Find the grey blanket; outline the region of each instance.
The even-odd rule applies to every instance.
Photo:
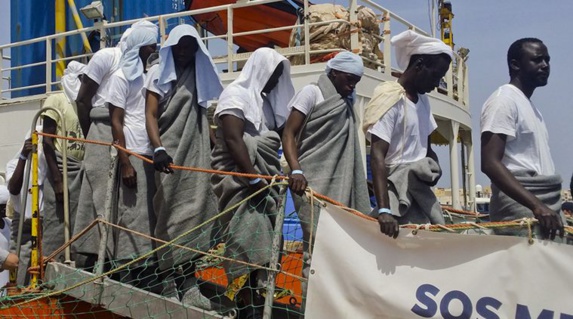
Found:
[[[326,100],[315,106],[309,117],[298,143],[298,153],[299,161],[310,187],[316,191],[332,198],[348,206],[366,214],[370,212],[369,198],[363,162],[363,155],[360,148],[356,120],[353,109],[338,93],[326,74],[322,74],[319,79],[318,86]]]
[[[118,190],[117,217],[116,224],[134,231],[153,236],[155,221],[155,215],[153,211],[153,197],[155,193],[155,180],[154,182],[155,171],[153,165],[143,161],[131,155],[129,159],[136,172],[137,183],[135,188],[129,188],[121,181],[121,177],[118,175]],[[150,251],[156,246],[154,242],[141,236],[121,230],[114,229],[113,234],[115,250],[114,260],[119,260],[123,261],[130,260]]]
[[[225,256],[234,259],[260,265],[269,264],[271,256],[273,228],[277,211],[277,204],[276,200],[278,193],[276,189],[271,189],[270,194],[266,199],[258,203],[253,200],[242,204],[234,211],[225,215],[220,221],[225,230],[222,238],[226,243]],[[271,131],[259,136],[252,136],[247,134],[243,136],[251,161],[258,173],[266,175],[275,175],[280,173],[280,165],[278,155],[278,150],[280,146],[280,138],[276,132]],[[249,190],[248,179],[229,175],[215,175],[211,179],[214,191],[217,196],[220,212],[246,198],[250,194]],[[236,165],[228,150],[226,143],[218,132],[217,142],[211,156],[213,169],[225,171],[237,171]],[[257,270],[247,266],[225,261],[224,265],[229,283],[241,276]]]
[[[54,185],[52,179],[47,178],[49,185],[44,186],[44,210],[42,240],[42,250],[44,255],[48,256],[65,243],[64,230],[64,210],[63,203],[57,201],[54,190]],[[70,227],[70,236],[72,232],[77,210],[82,177],[81,170],[81,162],[68,155],[67,166],[68,188]],[[63,173],[63,162],[62,154],[56,151],[56,156],[58,167]],[[56,258],[63,262],[63,252],[56,257]]]
[[[439,177],[440,171],[439,163],[430,158],[426,157],[416,162],[396,165],[389,168],[388,176],[388,187],[390,206],[393,213],[399,213],[399,224],[406,224],[411,223],[416,224],[423,224],[427,223],[438,224],[444,224],[445,222],[439,202],[428,183],[434,182]]]
[[[358,138],[356,119],[353,109],[340,95],[326,74],[322,74],[319,78],[317,85],[325,98],[324,102],[317,104],[307,116],[307,121],[300,136],[297,147],[299,162],[307,180],[309,186],[315,191],[338,201],[347,206],[367,214],[371,211],[362,155]],[[314,210],[305,194],[301,196],[293,194],[293,199],[298,216],[301,222],[303,237],[303,276],[307,279],[310,268],[311,250],[310,243],[314,241],[320,210],[319,201],[314,201]],[[302,283],[305,292],[307,281]]]
[[[72,234],[77,234],[90,224],[91,222],[99,216],[105,216],[105,203],[111,160],[109,147],[86,143],[84,159],[82,163],[83,177],[79,198],[79,202]],[[92,122],[87,139],[108,142],[113,140],[109,118],[109,109],[102,107],[91,109],[90,116]],[[90,231],[80,238],[72,245],[75,249],[77,253],[88,254],[97,254],[100,241],[100,236],[98,227],[94,227]],[[108,256],[113,256],[113,243],[108,239]]]
[[[512,173],[524,188],[532,193],[552,210],[560,214],[563,224],[566,225],[566,221],[561,209],[561,190],[562,178],[558,175],[545,176],[541,175],[536,175],[532,172],[522,171]],[[493,184],[492,185],[492,196],[490,200],[490,220],[495,222],[500,221],[509,221],[524,218],[533,218],[534,216],[531,210],[515,201]],[[505,229],[495,229],[494,233],[499,235],[528,236],[528,229],[523,229],[507,228]],[[534,227],[535,235],[540,237],[539,226]]]
[[[210,151],[209,126],[206,114],[207,110],[198,104],[195,87],[195,73],[193,68],[187,68],[182,74],[170,96],[160,105],[160,115],[158,122],[161,141],[176,165],[204,168],[210,168]],[[181,234],[194,228],[217,215],[216,200],[210,185],[210,175],[205,173],[175,170],[173,174],[167,174],[156,172],[156,179],[157,191],[153,201],[156,217],[155,237],[166,241],[170,241]],[[194,231],[177,242],[177,244],[206,252],[211,247],[215,223],[210,223]],[[168,248],[157,253],[161,269],[167,269],[184,262],[188,262],[202,255],[185,250]]]

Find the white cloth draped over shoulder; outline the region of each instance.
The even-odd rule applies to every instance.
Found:
[[[176,26],[169,34],[169,36],[159,51],[160,61],[157,79],[153,79],[155,85],[160,92],[158,92],[161,96],[165,96],[172,88],[172,82],[177,80],[175,65],[172,53],[172,47],[178,44],[181,38],[185,36],[190,36],[196,39],[199,47],[195,55],[195,79],[198,103],[204,108],[208,107],[207,102],[218,98],[223,89],[216,67],[207,49],[201,39],[196,29],[192,26],[187,24]]]
[[[255,51],[247,61],[243,69],[237,79],[226,88],[221,95],[215,113],[215,121],[218,122],[218,114],[225,110],[234,109],[241,110],[246,120],[255,126],[259,132],[263,124],[263,106],[264,100],[261,94],[266,84],[279,64],[283,62],[284,68],[277,85],[267,96],[267,97],[275,115],[276,127],[279,128],[283,126],[289,114],[288,104],[294,95],[294,88],[290,75],[290,64],[286,58],[274,50],[269,48],[260,48]]]

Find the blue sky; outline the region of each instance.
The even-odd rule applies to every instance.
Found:
[[[551,74],[548,85],[535,91],[532,100],[541,111],[547,123],[550,139],[550,145],[557,170],[564,178],[564,186],[568,188],[570,175],[573,171],[573,149],[571,145],[573,116],[571,98],[559,95],[572,90],[573,63],[570,62],[571,41],[564,36],[571,25],[569,16],[573,9],[573,1],[505,0],[451,0],[455,16],[453,22],[454,41],[457,47],[463,46],[470,49],[469,63],[470,81],[470,105],[473,122],[477,177],[477,183],[484,185],[489,184],[488,180],[479,170],[479,117],[481,105],[496,88],[509,80],[505,59],[507,49],[514,40],[524,37],[537,37],[544,41],[548,48],[551,56]],[[385,7],[425,30],[430,31],[428,9],[428,0],[377,0]],[[0,38],[0,44],[9,43],[9,14],[10,0],[0,0]],[[444,165],[448,162],[447,148],[439,147],[438,152]],[[449,186],[449,177],[445,174],[439,186]],[[319,3],[333,3],[346,4],[347,0],[341,1],[318,0]]]

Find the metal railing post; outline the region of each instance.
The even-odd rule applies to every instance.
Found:
[[[268,279],[266,283],[266,293],[263,314],[263,319],[271,319],[272,315],[272,309],[273,305],[276,282],[275,282],[277,273],[280,271],[281,266],[279,261],[282,250],[282,234],[285,212],[286,194],[287,186],[281,184],[279,194],[279,202],[273,235],[273,239],[272,246],[270,263],[269,268],[275,269],[273,271],[269,271]]]
[[[358,20],[357,14],[358,9],[356,0],[351,0],[349,8],[350,30],[350,37],[351,51],[357,54],[361,53],[362,47],[360,46],[358,29],[360,28],[360,24]]]
[[[457,94],[457,98],[456,100],[463,103],[464,96],[466,88],[465,85],[463,77],[463,71],[464,63],[463,58],[457,56],[456,60],[457,70],[456,74]]]
[[[165,41],[166,27],[166,25],[165,20],[161,15],[158,21],[159,25],[160,37],[160,43],[162,47]]]
[[[384,71],[387,75],[391,75],[392,70],[391,61],[391,44],[390,37],[391,39],[390,20],[390,14],[387,10],[384,12],[383,33],[383,38],[384,44],[383,49],[384,67]]]
[[[109,221],[112,215],[115,185],[116,185],[117,174],[116,164],[117,154],[117,150],[114,146],[110,146],[110,157],[111,161],[110,163],[108,175],[109,175],[107,186],[107,192],[105,202],[105,216],[97,216],[98,218],[102,218],[106,221]],[[100,243],[98,251],[98,259],[97,264],[95,270],[95,274],[98,276],[102,274],[104,270],[105,258],[105,253],[107,246],[108,234],[108,230],[109,226],[99,223],[100,233]]]
[[[234,55],[233,47],[233,11],[232,7],[228,7],[227,10],[227,63],[228,73],[232,73],[233,71],[233,53]]]
[[[46,83],[46,87],[45,91],[46,93],[51,92],[51,88],[52,78],[51,79],[52,71],[52,55],[51,57],[52,49],[52,40],[47,38],[46,43],[46,60],[45,69]]]
[[[304,41],[304,57],[305,65],[309,65],[310,63],[310,32],[309,27],[310,29],[309,22],[309,2],[308,0],[304,0]]]

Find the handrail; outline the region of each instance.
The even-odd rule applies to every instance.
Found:
[[[107,30],[127,26],[141,20],[155,22],[159,25],[161,44],[164,40],[169,20],[203,14],[227,11],[227,33],[219,35],[210,35],[202,38],[206,42],[219,40],[226,41],[227,45],[223,49],[226,60],[216,59],[217,64],[225,63],[228,72],[233,72],[234,63],[241,61],[234,52],[233,39],[239,37],[295,29],[303,29],[305,42],[301,43],[302,51],[294,51],[288,55],[304,55],[304,65],[311,64],[311,55],[319,52],[310,49],[309,39],[311,26],[333,23],[345,23],[350,24],[354,22],[340,19],[331,21],[309,22],[309,0],[304,0],[304,18],[302,22],[298,21],[292,25],[273,28],[234,32],[233,24],[234,10],[279,2],[282,0],[257,0],[216,6],[155,16],[109,23],[98,23],[93,26],[4,45],[0,46],[0,59],[7,60],[2,54],[3,50],[42,42],[46,42],[46,47],[51,47],[51,41],[65,37],[75,36],[98,30],[102,31],[103,46],[105,46]],[[348,0],[348,7],[356,8],[358,2],[375,11],[376,15],[380,17],[379,23],[382,33],[377,38],[381,39],[381,48],[385,61],[366,59],[380,71],[391,75],[393,71],[400,71],[391,67],[392,53],[390,45],[391,30],[390,23],[397,23],[424,35],[428,34],[404,18],[379,4],[374,0]],[[449,98],[457,101],[467,111],[469,106],[467,85],[468,80],[466,63],[459,55],[455,54],[452,66],[446,77],[446,94]],[[45,66],[46,80],[44,84],[46,93],[52,91],[53,86],[52,75],[53,66],[59,62],[88,57],[90,53],[60,58],[52,59],[52,55],[47,50],[45,61],[4,68],[0,65],[0,75],[9,72],[26,68]],[[5,90],[0,85],[0,95],[7,92],[21,91],[32,88],[42,87],[42,85],[33,85],[24,87],[12,88]],[[356,33],[351,33],[351,50],[360,52],[361,48],[357,40]],[[351,12],[351,20],[356,19],[355,15]],[[212,56],[218,55],[213,51]]]
[[[36,125],[41,114],[49,110],[56,112],[61,122],[63,131],[66,132],[65,120],[62,113],[58,110],[52,107],[44,107],[35,114],[32,121],[31,130],[33,149],[31,153],[31,162],[29,158],[26,162],[22,189],[26,190],[21,194],[21,199],[16,247],[16,255],[20,258],[23,227],[25,220],[30,173],[32,173],[32,230],[32,249],[30,259],[31,263],[31,267],[41,267],[41,252],[40,247],[41,238],[38,238],[41,234],[39,202],[38,167],[38,135],[36,131]],[[67,140],[63,140],[62,145],[63,178],[64,198],[64,237],[66,242],[70,240],[69,209],[69,201],[67,189],[68,184],[67,171]],[[36,288],[39,278],[41,274],[33,273],[30,280],[30,287]],[[71,260],[69,246],[65,251],[65,258],[67,263]],[[15,280],[15,273],[11,272],[11,280]],[[27,267],[27,265],[21,265],[20,267]]]

